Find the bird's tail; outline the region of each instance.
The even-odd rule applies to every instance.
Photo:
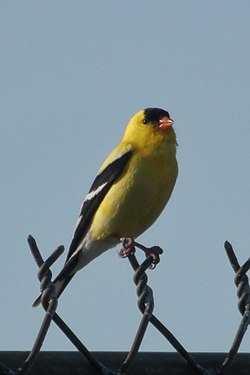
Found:
[[[38,298],[33,302],[32,307],[36,307],[40,305],[41,301],[41,293]]]
[[[75,273],[70,275],[66,278],[62,279],[59,278],[60,274],[53,282],[54,286],[55,286],[55,290],[57,298],[59,298],[62,293],[70,281],[73,277]],[[32,305],[32,307],[36,307],[40,305],[41,301],[42,294],[41,293],[37,299],[36,299]]]
[[[55,288],[55,292],[58,299],[66,287],[77,271],[76,265],[78,261],[78,259],[77,255],[67,261],[62,269],[53,282]],[[32,306],[34,307],[38,306],[41,302],[41,294],[34,302]]]
[[[64,266],[58,275],[53,282],[55,288],[55,292],[58,299],[70,281],[78,270],[84,267],[92,260],[104,250],[98,253],[97,251],[91,251],[85,249],[84,256],[82,251],[75,252],[70,258],[66,260],[66,262]],[[32,306],[34,307],[38,306],[41,302],[41,294],[34,302]],[[79,248],[80,251],[83,248]]]

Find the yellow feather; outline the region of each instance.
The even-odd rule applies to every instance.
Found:
[[[174,131],[171,126],[167,131],[161,131],[152,124],[143,125],[142,121],[145,113],[141,111],[132,118],[127,127],[123,138],[121,142],[104,162],[100,170],[102,170],[113,160],[120,154],[132,148],[133,152],[131,159],[120,177],[113,185],[107,193],[94,216],[91,227],[91,234],[93,239],[100,240],[110,237],[130,237],[135,238],[145,231],[158,217],[167,203],[171,195],[178,173],[178,168],[176,158],[176,137]]]
[[[148,108],[135,115],[128,124],[122,141],[108,157],[101,167],[100,172],[117,158],[130,150],[132,155],[119,178],[113,184],[103,199],[94,215],[87,233],[83,232],[83,238],[78,238],[78,242],[75,248],[70,249],[71,253],[64,267],[54,281],[56,291],[58,298],[76,272],[102,253],[116,244],[121,237],[128,237],[135,238],[147,229],[159,216],[169,199],[177,177],[178,169],[176,159],[176,137],[167,112],[156,108]],[[39,305],[41,296],[36,301],[34,305]]]

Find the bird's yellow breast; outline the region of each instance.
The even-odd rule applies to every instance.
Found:
[[[176,142],[160,142],[157,144],[149,141],[147,145],[142,148],[135,146],[134,152],[127,166],[118,180],[113,185],[105,196],[93,218],[91,229],[93,238],[100,240],[109,237],[130,237],[135,238],[147,229],[158,217],[167,203],[172,191],[177,177],[178,169],[175,156],[176,150]],[[128,145],[123,146],[128,148]]]

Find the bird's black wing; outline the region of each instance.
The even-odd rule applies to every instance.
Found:
[[[106,194],[109,190],[114,182],[118,179],[121,174],[132,156],[133,151],[131,148],[122,154],[121,154],[116,158],[103,170],[97,175],[82,205],[81,211],[68,253],[66,263],[72,255],[80,244],[90,224],[94,214],[102,201]]]

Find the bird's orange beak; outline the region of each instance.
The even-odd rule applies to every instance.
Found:
[[[167,117],[160,118],[158,127],[161,131],[165,131],[169,129],[174,123],[175,122],[171,119]]]

